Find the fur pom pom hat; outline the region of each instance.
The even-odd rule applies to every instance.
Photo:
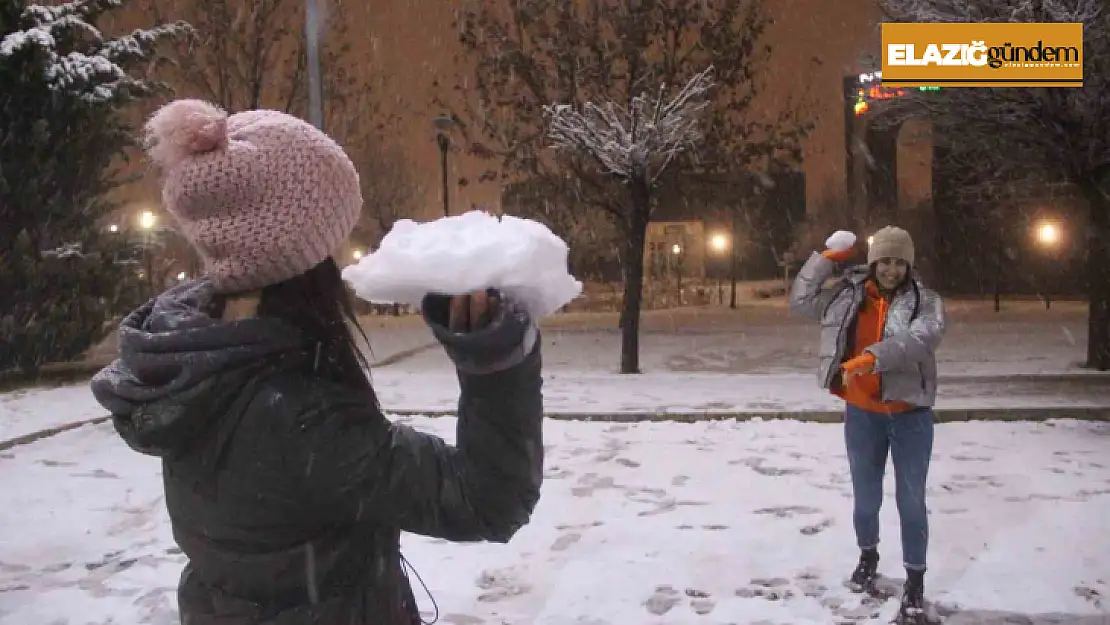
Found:
[[[357,171],[341,147],[321,131],[302,120],[277,111],[255,110],[230,115],[211,103],[184,98],[165,105],[152,116],[145,127],[148,153],[163,173],[163,203],[202,257],[206,272],[219,293],[235,293],[258,289],[300,275],[328,258],[350,234],[359,219],[362,201]]]

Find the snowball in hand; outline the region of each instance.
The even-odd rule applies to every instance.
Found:
[[[426,293],[456,295],[494,287],[517,301],[535,318],[553,313],[580,294],[583,285],[567,272],[568,247],[566,243],[542,224],[531,220],[507,216],[499,218],[480,211],[472,211],[462,215],[442,218],[428,223],[417,223],[411,220],[399,220],[382,240],[379,249],[343,270],[343,277],[352,287],[359,298],[374,303],[399,303],[418,306]]]
[[[850,231],[840,230],[833,233],[826,241],[827,248],[833,251],[844,251],[849,249],[856,243],[856,235]]]

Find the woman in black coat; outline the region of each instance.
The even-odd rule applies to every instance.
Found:
[[[527,522],[539,498],[542,469],[541,363],[537,328],[528,314],[493,290],[452,297],[429,294],[422,307],[425,320],[456,365],[461,391],[456,445],[388,421],[380,410],[353,330],[358,328],[340,271],[330,254],[349,236],[361,206],[356,173],[340,147],[310,125],[278,112],[254,111],[228,116],[207,103],[187,100],[170,103],[148,123],[152,155],[163,171],[165,205],[205,262],[205,277],[171,288],[128,316],[120,327],[120,358],[93,378],[92,392],[113,415],[116,429],[132,449],[162,458],[166,503],[175,539],[188,559],[178,590],[182,625],[418,625],[420,618],[398,545],[401,531],[460,541],[506,541]]]

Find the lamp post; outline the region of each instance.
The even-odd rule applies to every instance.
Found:
[[[305,0],[305,30],[309,105],[308,110],[309,120],[314,126],[322,131],[324,126],[322,84],[319,49],[320,27],[320,21],[317,0]]]
[[[672,246],[671,252],[675,259],[674,266],[675,270],[678,305],[681,307],[683,303],[682,281],[683,265],[683,259],[684,249],[682,245],[677,243]]]
[[[1037,243],[1046,253],[1049,257],[1050,264],[1054,259],[1054,253],[1058,250],[1062,235],[1060,227],[1054,222],[1048,220],[1044,220],[1037,224],[1034,230],[1034,235]],[[1051,300],[1047,287],[1042,290],[1042,294],[1045,304],[1046,310],[1050,310]],[[1042,278],[1041,284],[1048,283]]]
[[[157,223],[157,219],[153,212],[147,210],[140,212],[139,219],[139,226],[142,233],[143,262],[148,299],[154,296],[153,255],[151,249],[153,231]]]
[[[442,196],[444,216],[450,216],[449,194],[448,181],[448,151],[450,147],[450,141],[449,132],[455,125],[454,119],[449,115],[441,115],[433,119],[433,126],[436,132],[436,140],[440,151]]]
[[[729,248],[729,239],[727,235],[722,233],[717,233],[712,236],[709,241],[711,251],[716,255],[720,256],[726,253]],[[718,304],[724,304],[723,293],[723,281],[719,272],[717,279],[718,285]]]

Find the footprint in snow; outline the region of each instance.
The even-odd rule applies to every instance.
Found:
[[[698,615],[705,615],[711,613],[715,607],[716,603],[710,596],[710,593],[691,588],[687,588],[685,592],[687,596],[691,598],[690,605],[691,609]]]
[[[98,478],[119,479],[119,475],[102,469],[97,469],[87,472],[70,474],[71,477],[87,477]]]
[[[753,578],[748,586],[736,590],[735,595],[742,598],[762,598],[768,601],[790,600],[796,593],[789,587],[790,580],[780,577],[772,578]]]
[[[772,515],[779,518],[791,518],[796,515],[810,515],[820,513],[820,509],[809,506],[799,505],[790,505],[788,506],[779,506],[763,508],[755,510],[753,514],[762,515]]]
[[[815,535],[820,533],[834,524],[834,519],[827,517],[826,518],[817,523],[805,526],[799,530],[802,535]]]
[[[660,616],[667,613],[677,605],[680,599],[680,593],[670,585],[662,585],[657,587],[653,593],[645,600],[644,605],[648,612],[654,615]]]
[[[555,540],[550,548],[551,551],[556,552],[561,552],[566,550],[571,546],[578,542],[582,537],[581,533],[572,532],[570,533],[563,534]]]
[[[478,596],[478,602],[493,603],[509,598],[522,595],[531,591],[531,585],[520,580],[517,571],[511,567],[497,569],[488,569],[482,572],[476,581],[477,588],[486,591]]]

